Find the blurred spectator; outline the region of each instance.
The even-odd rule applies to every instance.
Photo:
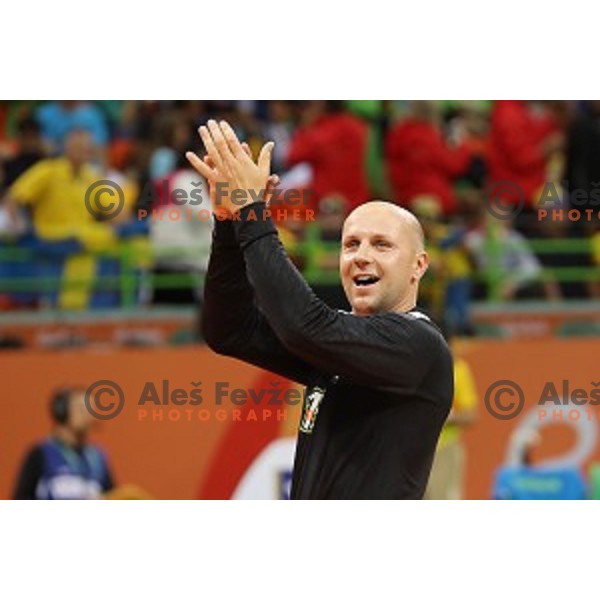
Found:
[[[25,171],[43,158],[45,154],[41,137],[39,127],[35,120],[30,118],[26,118],[18,123],[18,133],[15,140],[16,146],[16,151],[14,155],[5,161],[0,167],[0,191],[9,188],[16,179]]]
[[[108,145],[109,133],[104,112],[93,103],[84,101],[61,101],[45,103],[37,109],[36,116],[41,128],[43,137],[51,146],[54,151],[59,152],[63,151],[65,140],[73,130],[83,130],[89,132],[95,145],[100,148]]]
[[[155,149],[150,158],[149,171],[150,178],[155,182],[159,182],[174,172],[181,158],[192,145],[191,133],[194,129],[193,125],[189,122],[183,119],[177,119],[173,122],[167,122],[163,124],[163,130],[161,133],[161,145]]]
[[[517,298],[527,298],[546,297],[550,299],[560,298],[560,293],[555,282],[544,281],[542,266],[539,260],[531,249],[525,237],[514,229],[510,219],[500,220],[493,217],[482,207],[480,225],[466,234],[464,243],[473,256],[479,270],[494,287],[487,292],[496,300],[511,301]]]
[[[426,249],[430,258],[430,266],[423,282],[423,292],[420,296],[428,306],[426,307],[450,335],[470,335],[473,331],[469,315],[469,307],[471,296],[471,280],[473,273],[470,254],[465,244],[466,228],[457,222],[453,224],[445,224],[442,220],[442,210],[439,200],[433,196],[417,196],[410,207],[423,226],[426,240]]]
[[[331,307],[347,310],[349,309],[347,300],[339,281],[339,247],[343,223],[348,213],[347,208],[348,204],[344,197],[337,195],[331,195],[320,200],[317,219],[318,226],[312,225],[307,228],[306,235],[306,243],[308,250],[307,264],[305,266],[304,273],[309,281],[315,281],[312,286],[315,293]]]
[[[14,220],[18,222],[18,204],[31,209],[35,234],[44,241],[74,241],[78,244],[79,252],[69,257],[66,262],[63,275],[59,306],[65,309],[79,309],[87,307],[95,271],[94,257],[90,253],[117,249],[117,234],[114,227],[128,218],[131,206],[126,206],[117,219],[106,222],[98,222],[84,201],[88,188],[104,177],[89,164],[93,153],[93,146],[89,132],[75,130],[67,135],[64,155],[57,158],[42,160],[22,174],[14,183],[5,198],[9,212]],[[124,195],[125,205],[135,200],[129,195]]]
[[[496,101],[492,112],[489,151],[489,184],[505,181],[514,184],[523,195],[526,209],[535,205],[536,195],[540,193],[546,180],[548,163],[554,155],[562,149],[564,140],[559,124],[552,111],[544,103],[524,101]],[[507,204],[517,202],[517,194],[510,194],[502,201]]]
[[[89,433],[94,420],[85,406],[85,388],[66,388],[58,390],[52,397],[50,404],[50,413],[54,427],[49,438],[33,447],[27,454],[20,469],[13,494],[14,499],[97,499],[114,487],[113,477],[105,453],[99,447],[88,442]]]
[[[305,251],[307,233],[310,229],[311,225],[306,226],[305,222],[295,218],[292,213],[283,213],[280,217],[274,219],[277,230],[282,243],[290,259],[300,271],[305,272],[307,262],[310,260]]]
[[[467,169],[461,177],[459,184],[463,182],[477,189],[483,189],[487,180],[487,168],[489,148],[489,108],[488,103],[477,101],[461,101],[456,103],[456,109],[447,126],[448,132],[448,139],[451,144],[457,147],[462,144],[468,151],[470,155],[470,161]]]
[[[196,172],[189,169],[182,155],[179,168],[164,180],[167,196],[162,203],[149,209],[146,220],[150,228],[150,240],[155,260],[153,270],[160,275],[179,273],[196,273],[203,276],[207,270],[212,233],[212,217],[209,209],[210,201],[207,192],[207,184]],[[155,303],[177,303],[192,304],[201,298],[201,290],[183,286],[180,288],[154,289],[153,299]],[[176,190],[182,199],[176,204],[172,202]],[[200,185],[194,185],[200,180]]]
[[[468,170],[471,158],[469,150],[464,144],[452,149],[445,141],[440,130],[439,115],[433,102],[419,101],[411,103],[411,111],[408,117],[399,121],[389,132],[386,143],[386,153],[390,180],[395,200],[404,206],[408,206],[415,197],[422,195],[435,196],[440,202],[445,216],[455,213],[457,203],[452,186],[453,181]]]
[[[265,140],[270,140],[275,142],[272,159],[272,172],[281,173],[285,167],[293,134],[294,127],[293,120],[293,111],[291,102],[287,101],[274,100],[268,103],[268,119],[264,126],[264,131],[263,136]]]
[[[319,204],[318,219],[319,226],[318,231],[318,239],[315,239],[315,244],[313,252],[314,259],[319,270],[329,273],[338,273],[339,269],[339,250],[331,251],[332,246],[326,244],[339,243],[341,237],[341,233],[344,221],[348,213],[347,207],[348,203],[341,195],[333,195],[322,199]]]
[[[314,190],[316,203],[329,194],[342,194],[348,201],[350,210],[369,199],[369,192],[366,175],[367,129],[365,124],[346,110],[342,101],[309,101],[302,111],[302,122],[291,141],[288,157],[288,166],[306,162],[313,168],[314,178],[311,186]]]
[[[84,203],[85,194],[90,185],[102,178],[100,173],[90,165],[93,152],[93,144],[89,134],[81,130],[75,130],[69,134],[65,143],[65,151],[62,156],[41,161],[25,172],[16,180],[8,193],[8,203],[14,205],[16,211],[16,203],[31,208],[35,231],[42,238],[52,240],[74,237],[78,239],[86,246],[104,248],[113,245],[113,236],[111,228],[105,224],[97,222]]]
[[[466,452],[462,439],[462,431],[474,423],[478,401],[478,396],[472,371],[468,363],[462,356],[459,347],[455,342],[451,346],[454,357],[454,395],[451,412],[441,432],[425,497],[431,500],[455,500],[462,499],[465,493],[464,486],[466,471]]]
[[[378,100],[351,100],[347,102],[349,109],[367,123],[368,128],[367,170],[369,187],[374,197],[390,197],[389,186],[385,169],[384,150],[384,141],[389,124],[390,102]]]

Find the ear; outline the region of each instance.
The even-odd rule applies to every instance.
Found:
[[[411,283],[418,283],[424,275],[428,268],[429,264],[429,258],[428,254],[424,251],[417,253],[415,269],[411,278]]]

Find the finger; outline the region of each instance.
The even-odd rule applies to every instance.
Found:
[[[216,166],[213,160],[209,155],[205,155],[202,161],[212,169],[214,169],[217,167]]]
[[[230,149],[221,129],[215,120],[208,120],[208,128],[212,137],[212,139],[222,161],[230,165],[233,165],[235,161],[234,156]]]
[[[267,176],[269,175],[273,148],[274,148],[274,142],[269,142],[262,146],[257,163],[260,170]]]
[[[204,177],[208,180],[210,180],[214,178],[213,170],[200,159],[194,152],[188,151],[185,155],[187,159],[195,170]]]
[[[250,159],[254,158],[253,157],[252,152],[248,143],[244,142],[241,143],[243,149]]]
[[[273,197],[274,192],[278,185],[280,181],[279,176],[274,174],[269,177],[267,181],[266,190],[264,199],[266,204],[269,205]]]
[[[229,149],[234,156],[239,159],[247,159],[247,154],[244,150],[235,132],[228,122],[222,120],[219,124],[221,131]]]
[[[201,126],[198,130],[208,154],[212,159],[216,167],[222,169],[223,165],[223,160],[213,140],[212,135],[208,128],[205,126]]]

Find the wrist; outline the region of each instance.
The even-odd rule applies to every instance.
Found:
[[[266,235],[277,234],[276,229],[270,217],[270,212],[264,201],[258,201],[245,206],[240,210],[234,219],[234,227],[237,240],[241,248],[244,249],[255,241]]]
[[[242,210],[247,209],[257,204],[257,200],[253,200],[251,197],[242,201],[241,200],[235,201],[230,202],[229,210],[232,215],[240,214]]]

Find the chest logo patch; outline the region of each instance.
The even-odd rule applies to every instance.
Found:
[[[325,395],[325,389],[318,387],[314,387],[309,391],[307,391],[304,402],[302,417],[300,423],[299,429],[302,433],[311,434],[314,428],[320,405]]]

